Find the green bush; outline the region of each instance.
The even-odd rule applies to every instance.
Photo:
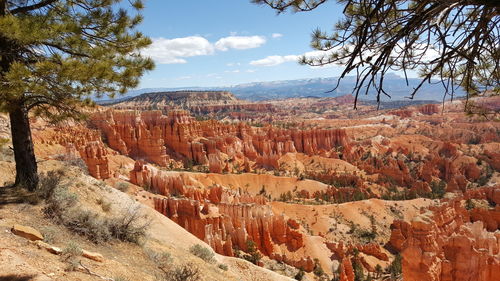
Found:
[[[390,274],[392,278],[396,278],[400,276],[402,272],[402,258],[400,254],[397,254],[394,259],[392,263],[390,265],[388,269]]]
[[[211,263],[215,262],[214,254],[213,251],[207,248],[200,245],[201,244],[195,244],[197,245],[193,245],[190,249],[190,252],[194,255],[198,257],[207,262]]]
[[[226,271],[228,270],[228,266],[224,264],[219,264],[218,267],[223,270]]]
[[[353,264],[354,274],[355,276],[354,280],[357,281],[364,281],[364,272],[363,267],[359,261],[357,260],[355,260]]]
[[[318,259],[314,259],[314,267],[313,271],[314,275],[318,276],[319,277],[323,276],[325,274],[323,269],[320,264]]]
[[[252,263],[257,265],[260,261],[262,257],[262,256],[258,250],[254,241],[251,240],[247,240],[246,245],[247,243],[247,251],[244,255],[243,253],[243,259],[244,259]]]

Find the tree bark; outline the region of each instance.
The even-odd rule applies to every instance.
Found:
[[[20,187],[24,187],[31,191],[35,191],[39,180],[37,170],[37,165],[35,156],[28,115],[28,109],[21,107],[15,107],[9,113],[11,128],[13,146],[16,165],[16,175],[15,186]]]

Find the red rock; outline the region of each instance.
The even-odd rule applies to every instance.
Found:
[[[233,124],[225,124],[214,120],[204,121],[197,121],[186,112],[177,110],[169,112],[168,116],[162,115],[160,111],[146,111],[141,113],[134,111],[110,111],[96,113],[92,118],[92,123],[106,134],[107,141],[110,147],[136,159],[143,159],[165,167],[169,158],[167,154],[175,158],[183,158],[191,161],[195,164],[208,164],[213,172],[231,171],[245,163],[244,169],[250,169],[249,161],[253,161],[262,167],[271,168],[277,168],[279,158],[283,155],[290,152],[301,152],[310,155],[324,154],[338,146],[345,146],[350,142],[344,129],[329,129],[291,130],[268,127],[255,129],[243,123]],[[220,153],[224,154],[228,161],[222,163]]]
[[[500,276],[500,266],[499,249],[500,235],[489,232],[485,229],[481,221],[470,223],[468,213],[461,205],[460,201],[453,200],[438,207],[431,207],[429,211],[417,217],[410,223],[402,221],[395,221],[391,227],[392,231],[390,245],[402,253],[403,277],[407,280],[474,280],[483,281],[498,280]],[[478,216],[478,220],[484,216]]]

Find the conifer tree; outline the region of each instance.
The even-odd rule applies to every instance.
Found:
[[[496,0],[360,0],[336,0],[343,9],[344,16],[334,27],[332,33],[319,30],[314,31],[312,35],[311,46],[324,54],[313,57],[302,57],[301,63],[314,66],[337,64],[345,66],[338,82],[348,74],[354,74],[358,80],[354,88],[355,98],[355,108],[359,94],[368,94],[370,90],[375,90],[378,103],[382,95],[390,97],[390,93],[384,90],[384,79],[386,74],[393,71],[401,71],[407,76],[407,71],[417,71],[422,79],[410,95],[411,99],[425,83],[432,83],[434,78],[446,88],[444,98],[448,95],[453,96],[457,88],[461,87],[467,92],[467,98],[488,90],[496,95],[500,94],[500,1]],[[305,12],[313,10],[333,0],[251,0],[255,3],[267,5],[281,13],[290,10],[294,12]]]
[[[128,89],[138,85],[140,76],[146,71],[154,68],[151,59],[142,57],[138,51],[152,42],[135,28],[143,19],[139,13],[143,6],[142,0],[132,2],[117,0],[0,0],[0,111],[8,113],[10,119],[13,147],[16,164],[16,176],[15,185],[25,187],[31,191],[35,190],[38,183],[37,168],[30,128],[29,112],[56,122],[69,117],[76,118],[81,117],[81,105],[90,104],[92,96],[100,97],[106,94],[111,97],[117,93],[123,93]]]

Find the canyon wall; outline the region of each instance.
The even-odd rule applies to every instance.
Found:
[[[136,159],[143,159],[157,164],[161,166],[166,166],[170,157],[187,160],[193,163],[206,165],[210,162],[214,172],[224,170],[229,171],[234,169],[241,170],[250,166],[249,161],[260,166],[277,169],[277,158],[289,152],[298,152],[310,155],[323,155],[337,146],[343,146],[349,144],[349,139],[345,131],[341,129],[320,129],[298,130],[278,129],[273,127],[255,128],[244,123],[226,124],[214,120],[204,121],[197,121],[185,111],[172,111],[166,116],[162,115],[161,111],[146,111],[140,113],[136,111],[110,111],[93,114],[91,123],[104,133],[110,147]]]

